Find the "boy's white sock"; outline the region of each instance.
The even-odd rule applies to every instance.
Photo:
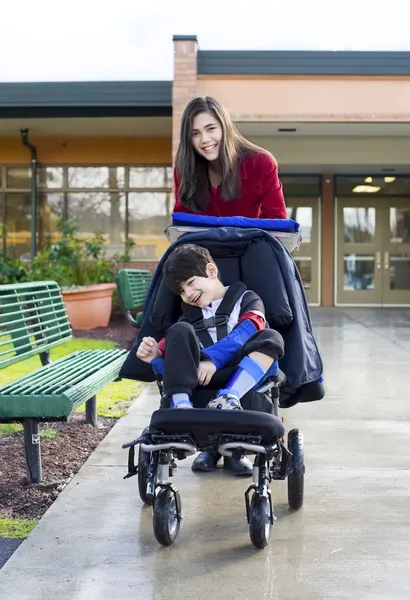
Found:
[[[171,397],[171,408],[173,408],[186,409],[193,408],[193,406],[187,393],[176,393],[178,394],[173,394]]]

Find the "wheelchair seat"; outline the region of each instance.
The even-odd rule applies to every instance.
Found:
[[[167,435],[186,434],[192,438],[198,448],[205,448],[213,445],[220,435],[243,435],[260,436],[262,445],[271,446],[284,435],[285,429],[281,420],[272,414],[246,410],[221,410],[208,408],[206,409],[162,409],[155,411],[152,415],[149,430],[150,434],[157,433],[162,433]]]

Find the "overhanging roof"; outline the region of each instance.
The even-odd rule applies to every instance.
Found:
[[[296,75],[395,75],[399,76],[410,75],[410,52],[343,51],[198,51],[198,75],[205,75],[267,75],[271,74]]]
[[[41,82],[19,83],[0,83],[0,118],[8,118],[75,117],[147,116],[172,116],[172,81],[110,81],[108,82]]]

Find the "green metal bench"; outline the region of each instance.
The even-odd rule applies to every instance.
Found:
[[[72,338],[71,328],[58,284],[54,282],[33,282],[0,286],[0,370],[35,355],[39,355],[42,367],[32,373],[0,387],[0,422],[19,422],[23,423],[28,480],[34,483],[42,481],[42,473],[39,425],[41,421],[66,421],[75,408],[85,403],[86,408],[86,423],[97,426],[96,392],[110,382],[117,379],[122,364],[127,354],[127,350],[88,350],[75,352],[54,362],[50,360],[49,350]]]
[[[152,275],[149,270],[127,269],[122,269],[118,272],[117,279],[117,283],[122,299],[125,314],[128,321],[135,327],[140,327],[143,315],[143,307],[146,295],[152,279]],[[135,311],[136,317],[132,316]]]

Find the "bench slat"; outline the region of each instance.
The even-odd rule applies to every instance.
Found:
[[[56,395],[65,393],[69,388],[74,386],[78,382],[98,371],[108,365],[118,354],[118,350],[84,350],[73,353],[54,362],[38,370],[4,386],[0,390],[0,395],[34,395],[38,394],[45,395]]]
[[[13,355],[14,347],[10,348],[7,350],[0,353],[1,366],[8,366],[16,362],[20,362],[19,358],[23,353],[25,359],[36,354],[39,354],[39,350],[37,348],[33,349],[33,344],[37,340],[33,340],[19,346],[19,352]],[[55,334],[48,337],[47,349],[48,349],[56,345],[61,345],[61,330],[59,332]],[[13,339],[14,345],[16,341],[22,339],[27,339],[26,335],[25,337],[17,338]],[[5,345],[11,344],[11,340],[4,342]],[[8,362],[3,365],[3,360]],[[42,349],[41,352],[46,351]],[[71,337],[71,333],[70,335],[69,340]]]
[[[58,301],[60,295],[59,288],[53,289],[47,287],[47,291],[43,292],[40,290],[32,290],[29,284],[19,284],[22,286],[28,286],[21,289],[17,289],[18,286],[1,286],[1,292],[5,291],[8,294],[0,294],[6,299],[2,302],[2,306],[8,310],[16,307],[15,299],[11,302],[6,301],[11,297],[9,293],[11,289],[20,295],[27,296],[24,301],[24,305],[29,307],[21,311],[24,313],[30,311],[37,306],[39,300],[55,299]],[[35,294],[35,297],[30,298],[29,294]],[[16,314],[20,314],[17,311]]]
[[[55,395],[57,389],[53,390],[53,386],[56,388],[58,383],[62,381],[68,382],[67,378],[74,372],[78,373],[85,351],[78,351],[38,370],[8,385],[1,389],[2,393],[24,394],[31,395],[38,393],[43,394],[47,394],[47,388],[50,388]],[[86,373],[88,371],[82,370]]]
[[[84,357],[80,370],[76,370],[75,374],[72,374],[70,380],[70,388],[82,382],[84,378],[83,374],[86,373],[88,377],[96,373],[98,374],[110,365],[111,361],[115,358],[118,353],[118,350],[112,350],[108,351],[99,351],[97,354],[94,350],[89,355]],[[55,388],[54,393],[66,393],[66,387],[64,382],[62,385],[60,380],[57,390]]]
[[[78,359],[82,352],[75,353],[16,381],[0,388],[0,420],[18,420],[24,418],[67,418],[73,410],[95,395],[100,389],[117,377],[128,352],[124,350],[91,350],[84,353],[92,352],[95,357],[95,368],[82,373],[81,377],[78,375]],[[71,361],[77,368],[71,371],[71,379],[66,374],[65,388],[63,392],[51,390],[45,393],[38,384],[41,379],[41,372],[48,376],[52,368],[65,363],[64,367],[68,366]],[[36,385],[31,394],[26,391],[19,392],[19,384],[31,377],[35,377]],[[61,390],[63,386],[59,386],[56,390]]]
[[[61,329],[58,324],[54,326],[45,328],[40,332],[36,335],[46,334],[48,341],[55,339],[56,337],[60,337]],[[33,343],[40,340],[30,339],[29,343],[25,343],[18,346],[20,351],[24,348],[31,348]],[[20,336],[16,336],[12,339],[14,343],[27,339],[27,334]],[[10,339],[0,342],[0,348],[11,344],[12,343]],[[57,328],[59,332],[49,335],[51,331],[56,330]],[[0,357],[6,354],[7,352],[3,351],[0,353]],[[20,330],[18,329],[14,329],[14,334]],[[31,338],[32,338],[37,334],[32,334]]]
[[[13,313],[7,313],[7,322],[4,324],[10,327],[11,326],[17,331],[23,331],[24,327],[17,328],[21,323],[21,316],[26,312],[28,317],[33,316],[33,309],[27,310],[22,309],[19,315],[17,311]],[[64,308],[59,309],[47,312],[43,312],[41,307],[38,312],[43,318],[45,323],[49,322],[51,323],[55,322],[55,317],[59,314],[64,316],[65,312]],[[44,317],[49,317],[47,316],[51,317],[47,320],[45,320]],[[6,315],[0,315],[0,319],[4,317]],[[10,318],[14,315],[16,315],[16,318]],[[36,313],[34,316],[35,317],[39,316]]]
[[[126,310],[133,310],[143,306],[148,289],[152,279],[152,275],[149,270],[131,269],[121,269],[118,273],[118,285],[123,300],[124,306]]]
[[[39,389],[43,395],[51,394],[55,395],[66,393],[67,389],[67,377],[70,387],[82,381],[85,375],[88,376],[106,367],[119,351],[115,350],[99,351],[92,350],[90,351],[84,351],[73,361],[67,361],[64,365],[64,371],[57,370],[58,376],[53,378],[44,385],[40,385],[36,392],[39,393]]]
[[[36,387],[47,383],[50,381],[57,381],[56,370],[63,377],[65,376],[66,372],[72,369],[71,363],[74,362],[75,357],[85,351],[77,351],[60,359],[20,378],[3,386],[0,390],[0,394],[33,394]],[[66,360],[70,360],[70,365],[65,365]]]
[[[0,368],[4,368],[21,361],[21,360],[47,351],[53,347],[72,338],[71,329],[58,283],[49,281],[4,285],[0,286]]]

